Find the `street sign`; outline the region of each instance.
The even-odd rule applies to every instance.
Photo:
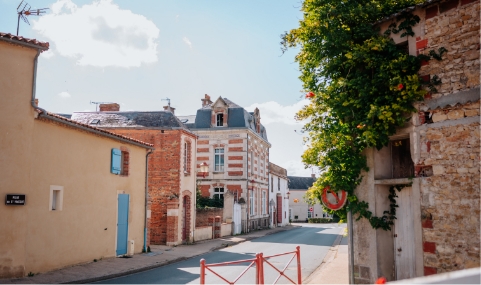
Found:
[[[26,195],[22,194],[6,194],[5,199],[5,205],[25,205],[25,203]]]
[[[331,190],[330,186],[325,187],[321,196],[321,201],[326,208],[333,210],[338,210],[342,208],[345,204],[347,200],[347,192],[343,190],[338,191],[336,192],[332,190]]]

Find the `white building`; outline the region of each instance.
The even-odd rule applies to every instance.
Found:
[[[318,203],[311,205],[306,202],[304,198],[307,190],[312,186],[316,179],[314,175],[311,177],[304,177],[288,176],[289,183],[288,185],[290,194],[289,197],[289,206],[290,210],[289,217],[293,222],[307,222],[308,218],[323,218],[332,217],[324,211],[322,205]]]
[[[289,192],[287,174],[287,170],[273,163],[269,162],[269,207],[270,223],[270,227],[284,226],[289,224],[289,201],[288,194]]]

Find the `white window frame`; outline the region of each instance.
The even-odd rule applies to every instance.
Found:
[[[214,151],[214,172],[224,172],[224,166],[225,162],[224,155],[224,148],[215,148]],[[218,157],[219,159],[217,160],[216,158]],[[220,162],[222,159],[222,163]],[[219,152],[216,151],[220,150],[219,151]]]
[[[188,172],[187,165],[187,155],[188,157],[187,148],[187,142],[184,142],[184,173],[187,173]]]
[[[225,191],[224,187],[214,187],[214,190],[212,198],[214,198],[214,200],[217,195],[218,195],[220,200],[224,200],[224,197]]]
[[[253,216],[255,212],[254,210],[255,206],[255,197],[253,189],[250,194],[250,215]]]
[[[64,187],[62,186],[54,185],[50,185],[49,211],[62,211],[63,209],[63,201]]]
[[[219,127],[223,127],[224,115],[224,113],[216,113],[216,126]]]

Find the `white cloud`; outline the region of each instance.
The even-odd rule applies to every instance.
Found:
[[[55,55],[53,51],[50,48],[49,50],[42,52],[40,56],[46,59],[50,59],[51,58]]]
[[[71,96],[69,93],[64,91],[65,92],[61,92],[57,95],[63,98],[70,98]]]
[[[184,44],[185,42],[189,47],[192,51],[192,44],[188,38],[187,37],[183,37]]]
[[[255,103],[245,109],[251,112],[257,107],[259,109],[261,118],[261,122],[264,126],[273,123],[282,123],[292,125],[305,124],[302,122],[296,121],[294,118],[295,114],[300,110],[306,105],[309,104],[309,100],[302,100],[294,104],[287,106],[283,106],[276,102],[272,101],[267,102],[263,103]]]
[[[156,40],[159,34],[159,30],[153,22],[141,15],[135,14],[128,10],[121,9],[111,0],[101,0],[79,7],[70,0],[59,0],[51,6],[51,13],[41,17],[37,21],[33,21],[33,29],[51,41],[56,52],[60,55],[77,59],[77,64],[87,66],[106,67],[110,66],[125,67],[137,67],[144,63],[152,63],[158,61]]]

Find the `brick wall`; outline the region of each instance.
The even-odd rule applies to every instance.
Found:
[[[182,131],[178,130],[171,130],[125,129],[109,129],[110,131],[137,139],[146,142],[154,144],[155,150],[149,157],[148,165],[149,171],[148,183],[149,185],[149,204],[151,212],[150,223],[148,227],[149,235],[150,240],[148,244],[167,244],[168,223],[167,218],[167,205],[175,196],[180,197],[180,180],[183,173],[183,167],[181,164],[182,153],[181,146],[181,137]]]
[[[223,218],[223,208],[208,208],[204,209],[196,209],[196,227],[210,226],[209,222],[209,218],[211,218],[211,219],[216,216],[220,216],[222,222]]]

